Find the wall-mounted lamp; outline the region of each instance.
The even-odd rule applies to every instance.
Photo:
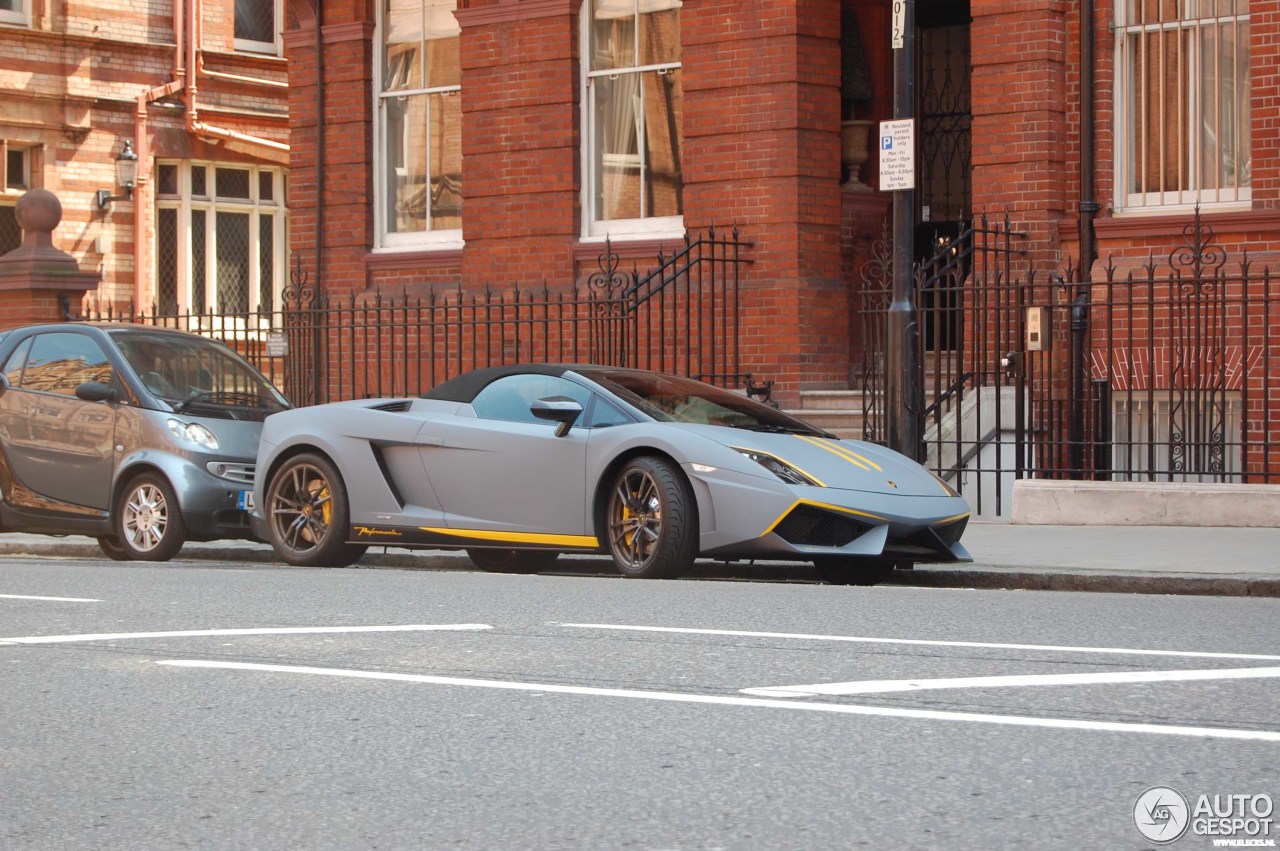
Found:
[[[115,183],[125,189],[124,195],[111,195],[110,190],[96,190],[96,202],[99,210],[107,210],[112,201],[131,199],[136,179],[138,157],[131,147],[131,141],[125,139],[123,149],[115,160]]]

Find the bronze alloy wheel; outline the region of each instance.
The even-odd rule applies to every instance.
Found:
[[[606,512],[609,549],[620,572],[627,576],[643,578],[665,578],[679,575],[690,565],[696,555],[697,539],[696,511],[682,474],[669,462],[659,457],[639,457],[628,462],[617,474]]]
[[[345,538],[348,522],[346,495],[336,470],[328,460],[318,455],[304,454],[291,459],[272,476],[266,497],[271,542],[279,554],[290,564],[309,566],[346,566],[364,554],[366,547],[346,543]]]

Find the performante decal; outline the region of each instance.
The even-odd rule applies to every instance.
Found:
[[[845,507],[804,499],[798,499],[783,512],[765,531],[761,533],[761,537],[769,534],[796,508],[801,505],[805,505],[842,514],[866,518],[883,522],[888,522],[887,518],[877,515]]]
[[[873,461],[841,445],[823,441],[803,435],[794,435],[798,438],[827,451],[865,470],[874,470],[878,472],[883,472],[882,468]]]
[[[403,532],[393,529],[380,529],[363,526],[355,526],[354,529],[357,537],[403,537]]]

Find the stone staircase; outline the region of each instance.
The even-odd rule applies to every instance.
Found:
[[[842,389],[838,390],[815,390],[801,391],[799,408],[786,409],[786,413],[793,415],[816,427],[830,432],[842,438],[862,439],[864,394],[861,390]]]

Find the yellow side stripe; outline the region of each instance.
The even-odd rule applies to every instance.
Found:
[[[798,438],[838,456],[865,470],[873,469],[878,472],[883,472],[882,468],[873,461],[845,447],[829,442],[825,442],[803,435],[794,435]]]
[[[961,520],[970,516],[970,511],[940,520],[933,524],[935,526],[940,525],[944,525]]]
[[[554,534],[509,532],[486,530],[471,530],[430,527],[419,527],[422,531],[449,536],[478,540],[558,546],[595,548],[599,546],[598,539],[593,536],[565,535]]]
[[[770,533],[797,507],[802,504],[843,514],[869,518],[875,520],[887,522],[887,518],[881,516],[844,507],[805,499],[798,499],[789,507],[762,533],[761,537]]]

